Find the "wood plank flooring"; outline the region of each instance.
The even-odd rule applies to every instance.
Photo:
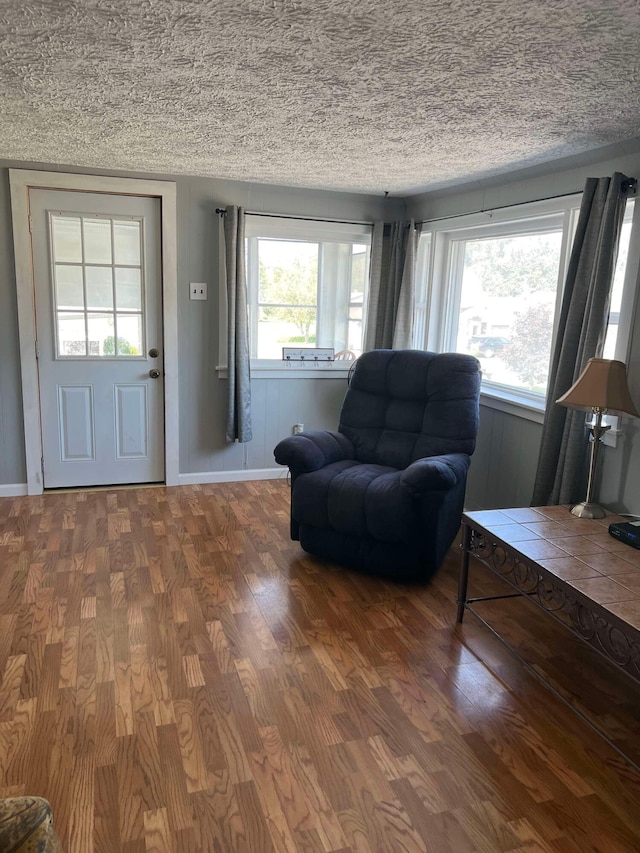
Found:
[[[284,480],[249,483],[68,493],[0,501],[0,797],[28,793],[50,799],[56,828],[68,853],[185,853],[243,851],[250,853],[428,851],[432,853],[535,851],[627,853],[640,850],[640,776],[534,679],[472,618],[455,627],[456,550],[431,586],[411,588],[361,576],[304,555],[288,535],[288,489]],[[640,689],[586,653],[527,602],[499,602],[491,609],[514,644],[631,753],[640,756]],[[480,578],[486,591],[497,581]]]

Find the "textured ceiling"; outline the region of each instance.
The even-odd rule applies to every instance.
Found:
[[[268,183],[404,195],[539,163],[640,135],[640,3],[636,0],[427,0],[404,4],[393,0],[91,0],[0,0],[0,158],[169,174],[182,173]]]

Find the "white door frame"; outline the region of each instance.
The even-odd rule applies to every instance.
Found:
[[[35,347],[36,335],[33,270],[30,227],[29,192],[32,188],[154,197],[160,199],[161,211],[162,302],[164,349],[165,480],[167,485],[179,485],[179,447],[177,281],[177,216],[175,183],[151,180],[15,169],[9,169],[15,260],[27,479],[27,494],[36,495],[43,493],[42,462],[42,443],[38,371]]]

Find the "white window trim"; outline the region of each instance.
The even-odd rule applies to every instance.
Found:
[[[628,364],[631,348],[633,324],[638,297],[638,288],[640,284],[640,197],[636,197],[634,204],[628,254],[627,258],[620,311],[620,318],[615,350],[615,359]]]
[[[614,358],[628,365],[630,356],[633,325],[638,297],[638,289],[640,285],[640,198],[636,198],[634,203],[628,253],[624,279],[617,336],[614,354]],[[602,437],[603,444],[613,447],[617,446],[618,437],[623,434],[622,421],[625,416],[607,415],[604,419],[604,424],[608,423],[612,426]]]
[[[340,220],[318,219],[281,215],[246,213],[245,236],[260,236],[293,241],[300,240],[315,242],[345,242],[345,234],[355,242],[359,241],[370,246],[372,238],[373,222],[347,222]],[[264,359],[250,358],[251,377],[257,379],[347,379],[352,362],[335,362],[320,366],[305,365],[295,366],[278,359]],[[219,379],[228,379],[227,348],[228,335],[227,320],[227,296],[224,284],[226,280],[226,267],[223,220],[220,216],[219,242],[219,343],[217,374]],[[368,296],[367,290],[363,305],[363,314],[366,319]]]
[[[285,363],[275,359],[251,359],[250,366],[251,378],[256,379],[344,379],[348,378],[349,371],[354,362],[333,362],[321,365],[295,366],[290,363]],[[216,368],[218,379],[228,379],[228,366],[219,364]]]

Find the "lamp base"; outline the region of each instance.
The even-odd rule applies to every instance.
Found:
[[[572,507],[570,511],[572,515],[582,518],[593,519],[600,519],[606,516],[605,510],[599,505],[597,503],[584,501]]]

